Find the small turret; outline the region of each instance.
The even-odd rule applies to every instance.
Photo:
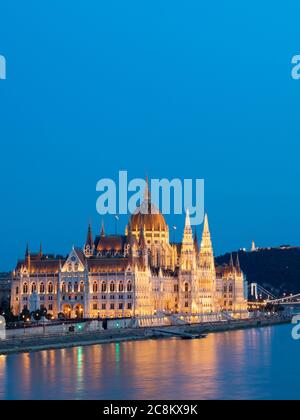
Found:
[[[93,255],[94,249],[95,247],[93,238],[91,222],[90,224],[89,222],[87,236],[86,242],[84,248],[84,253],[86,257],[89,257]]]
[[[91,223],[89,223],[87,237],[86,243],[85,245],[90,247],[91,248],[93,247],[94,243],[93,239]]]
[[[30,271],[31,261],[31,256],[29,246],[29,244],[27,243],[25,255],[25,259],[28,270]]]

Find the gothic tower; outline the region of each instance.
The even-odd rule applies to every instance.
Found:
[[[193,234],[190,221],[189,210],[187,210],[186,213],[186,218],[183,238],[182,245],[181,254],[180,267],[182,271],[191,271],[195,269],[196,267],[196,261],[195,248]]]
[[[210,312],[215,311],[215,305],[214,292],[216,289],[216,274],[214,258],[213,250],[210,233],[207,214],[206,213],[204,221],[204,225],[202,238],[199,256],[200,272],[200,282],[201,300],[202,308],[203,312]]]
[[[188,314],[197,313],[199,309],[199,284],[197,274],[197,268],[195,246],[190,220],[189,212],[187,209],[186,218],[181,251],[179,277],[179,312]]]
[[[86,257],[90,257],[93,255],[94,249],[95,248],[94,243],[92,231],[91,223],[89,223],[88,229],[86,242],[84,248],[84,253]]]

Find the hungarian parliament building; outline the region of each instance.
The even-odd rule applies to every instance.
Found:
[[[142,206],[149,210],[142,212],[140,207],[131,217],[124,235],[106,235],[103,223],[99,236],[93,237],[91,224],[88,228],[86,243],[83,248],[73,247],[67,258],[44,255],[41,248],[40,253],[32,254],[27,246],[25,258],[18,262],[13,275],[11,295],[11,304],[14,314],[19,315],[25,308],[32,312],[42,307],[54,318],[124,318],[143,319],[162,316],[193,317],[224,313],[235,315],[247,311],[244,276],[237,257],[236,262],[231,258],[226,265],[216,266],[215,263],[207,215],[205,215],[202,238],[199,246],[197,234],[192,231],[189,214],[187,210],[184,232],[181,243],[170,243],[170,233],[164,217],[151,202],[150,192],[147,188]]]

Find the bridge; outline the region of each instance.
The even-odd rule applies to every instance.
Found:
[[[284,296],[280,298],[277,297],[272,293],[266,289],[256,283],[252,283],[247,287],[249,287],[250,295],[255,301],[249,301],[248,303],[250,307],[257,307],[264,306],[268,304],[275,305],[285,305],[289,306],[300,305],[300,293],[292,295]]]

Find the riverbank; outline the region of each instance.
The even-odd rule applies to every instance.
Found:
[[[200,333],[211,333],[250,328],[258,328],[282,324],[287,324],[291,322],[291,318],[279,318],[265,318],[246,320],[239,320],[225,321],[188,325],[153,328],[145,328],[125,329],[102,331],[97,331],[85,333],[75,333],[69,332],[64,334],[26,337],[11,339],[0,341],[0,355],[4,355],[23,352],[28,352],[84,346],[111,343],[118,343],[126,341],[131,341],[160,338],[168,336],[173,337],[177,336],[181,332],[186,332],[195,334]]]

